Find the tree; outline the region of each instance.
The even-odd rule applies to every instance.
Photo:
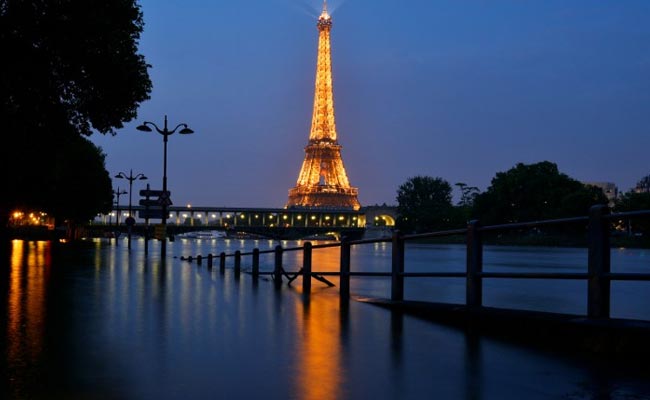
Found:
[[[64,175],[56,176],[57,166],[61,165],[61,154],[74,156],[66,146],[72,146],[89,157],[94,157],[93,165],[103,164],[103,159],[97,151],[76,141],[78,135],[90,135],[93,131],[114,134],[124,123],[135,118],[138,105],[149,97],[151,85],[144,57],[137,53],[138,40],[143,27],[142,13],[134,0],[38,0],[34,1],[0,0],[0,53],[7,56],[0,65],[0,119],[4,132],[0,155],[7,163],[0,176],[10,190],[0,201],[0,214],[5,222],[9,212],[14,206],[44,207],[53,206],[54,199],[43,194],[60,191],[55,186],[65,181]],[[82,181],[78,183],[87,194],[92,189],[90,181]]]
[[[500,172],[492,179],[490,187],[483,193],[477,196],[473,213],[485,224],[492,224],[541,220],[582,215],[586,215],[590,207],[595,204],[607,204],[607,199],[600,189],[586,185],[559,172],[556,164],[546,161],[528,165],[520,163],[506,172]]]
[[[450,184],[440,177],[433,178],[428,176],[416,176],[410,178],[398,188],[397,194],[398,210],[399,217],[397,223],[398,228],[407,231],[423,232],[446,228],[452,223],[452,190]]]
[[[646,175],[642,179],[638,181],[634,190],[638,193],[645,193],[650,192],[650,175]]]
[[[615,211],[619,212],[623,212],[645,210],[650,210],[650,192],[636,192],[633,190],[622,195],[616,202],[615,207]],[[631,230],[646,234],[650,232],[650,222],[646,219],[638,219],[631,220],[627,226]]]
[[[478,188],[473,186],[469,186],[464,183],[460,182],[455,184],[461,191],[461,197],[459,201],[458,206],[465,207],[472,207],[476,198],[480,192]]]
[[[65,151],[57,155],[54,179],[54,183],[51,187],[51,192],[45,194],[52,199],[44,208],[61,219],[76,223],[81,223],[93,218],[98,213],[107,213],[111,210],[112,195],[112,185],[110,176],[105,167],[105,156],[101,149],[85,138],[77,136],[70,139],[70,143],[65,147]]]
[[[453,216],[454,225],[459,227],[467,224],[467,222],[471,219],[474,203],[480,192],[478,188],[473,186],[469,186],[464,183],[460,182],[455,184],[461,191],[461,197],[456,207],[454,207],[454,218]]]

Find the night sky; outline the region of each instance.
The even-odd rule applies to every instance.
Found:
[[[412,175],[432,175],[486,189],[494,175],[517,164],[547,160],[557,163],[561,171],[581,181],[612,181],[625,192],[650,170],[650,0],[407,0],[333,0],[329,2],[333,17],[332,56],[338,138],[351,185],[358,187],[361,204],[395,203],[396,188]],[[134,130],[145,119],[161,125],[166,113],[172,126],[184,121],[197,133],[188,136],[172,135],[169,142],[169,185],[175,205],[282,207],[298,176],[311,123],[318,32],[315,25],[322,3],[317,0],[234,0],[230,1],[172,0],[142,0],[145,25],[139,48],[149,64],[154,87],[150,100],[142,104],[137,118],[113,136],[93,135],[92,139],[106,151],[108,172],[145,172],[153,189],[162,187],[162,135]],[[125,180],[114,180],[114,187],[127,187]]]

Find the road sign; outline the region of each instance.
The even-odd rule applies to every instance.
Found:
[[[136,223],[135,218],[134,218],[130,216],[126,218],[125,222],[127,226],[132,226]]]
[[[164,192],[160,195],[158,200],[160,205],[165,206],[169,206],[173,204],[170,198],[170,192],[168,191],[166,192]]]
[[[158,224],[154,226],[154,237],[159,240],[165,240],[166,236],[166,225]]]
[[[147,207],[156,208],[160,208],[160,204],[158,199],[140,199],[139,201],[139,205]]]
[[[138,217],[142,219],[162,219],[163,217],[163,213],[161,208],[151,208],[153,209],[143,210],[139,210],[138,213]]]
[[[169,197],[170,195],[170,191],[163,192],[162,190],[151,190],[143,189],[145,190],[140,190],[139,195],[145,197],[159,197],[166,193],[166,196]]]

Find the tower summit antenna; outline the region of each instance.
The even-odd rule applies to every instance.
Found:
[[[319,21],[326,21],[331,19],[327,9],[327,0],[324,0],[323,3],[323,9],[321,14],[319,18]]]

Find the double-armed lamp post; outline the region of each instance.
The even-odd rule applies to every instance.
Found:
[[[168,129],[167,117],[165,114],[163,129],[159,128],[155,123],[147,121],[137,127],[137,130],[145,132],[151,132],[154,130],[163,136],[164,149],[163,160],[163,185],[162,190],[164,198],[161,198],[162,217],[161,222],[164,227],[165,234],[166,236],[166,227],[168,215],[168,211],[167,211],[169,202],[167,186],[167,147],[168,137],[173,134],[179,129],[178,133],[185,135],[194,133],[194,131],[189,128],[187,124],[183,123],[178,124],[174,129]],[[166,237],[161,240],[161,257],[166,257]]]
[[[131,169],[129,175],[127,175],[123,172],[119,172],[119,173],[115,175],[115,178],[122,179],[127,179],[129,182],[129,216],[130,220],[127,220],[128,230],[128,249],[131,249],[131,237],[132,225],[134,224],[135,220],[133,216],[132,203],[132,187],[133,181],[138,180],[144,180],[148,179],[144,174],[140,173],[134,176]]]
[[[124,190],[120,190],[118,186],[117,190],[113,190],[113,194],[116,199],[115,203],[116,207],[116,227],[119,227],[120,221],[119,222],[120,216],[120,211],[119,200],[121,196],[122,195],[128,193]]]

